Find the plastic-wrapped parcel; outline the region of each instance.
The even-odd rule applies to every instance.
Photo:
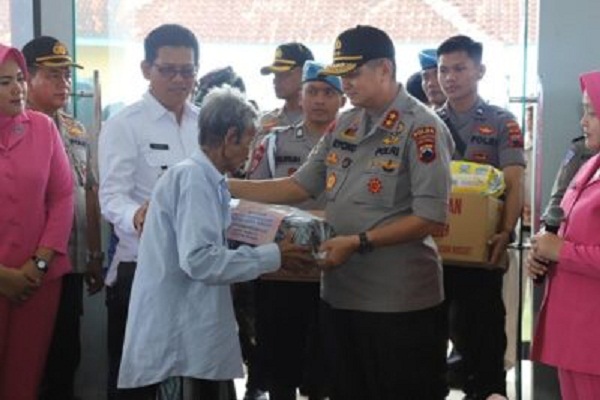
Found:
[[[289,206],[262,204],[241,200],[231,200],[231,212],[232,220],[227,233],[227,238],[234,247],[240,244],[257,245],[278,241],[291,231],[293,235],[293,239],[296,244],[307,246],[312,250],[313,256],[318,260],[321,256],[318,250],[322,243],[335,235],[333,228],[323,219],[309,212]],[[316,267],[294,273],[282,269],[272,274],[268,274],[262,277],[270,279],[299,280],[314,280],[319,278],[320,272]]]

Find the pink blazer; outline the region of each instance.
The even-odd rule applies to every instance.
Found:
[[[56,254],[49,268],[46,279],[58,277],[70,271],[70,263],[66,255],[68,240],[72,226],[73,210],[74,212],[72,174],[60,135],[53,121],[45,115],[31,110],[27,111],[14,119],[11,124],[0,127],[0,264],[12,268],[20,268],[40,245],[55,250]]]
[[[589,160],[579,171],[565,195],[561,204],[567,217],[559,233],[566,241],[560,253],[558,263],[550,269],[546,292],[540,313],[532,350],[532,359],[564,369],[591,374],[600,375],[600,179],[590,181],[600,165],[600,154]]]

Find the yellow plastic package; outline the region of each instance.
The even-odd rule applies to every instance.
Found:
[[[504,193],[505,188],[505,184],[502,172],[490,165],[476,163],[465,161],[451,161],[452,188],[452,193],[475,193],[498,198]]]

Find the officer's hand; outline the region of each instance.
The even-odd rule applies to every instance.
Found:
[[[498,265],[502,257],[505,252],[510,241],[510,235],[507,231],[502,231],[502,232],[494,234],[488,242],[490,249],[490,258],[489,262],[493,265]]]
[[[320,254],[323,254],[323,258],[318,261],[319,266],[324,269],[330,269],[338,266],[347,261],[354,252],[358,249],[359,243],[357,234],[352,236],[337,236],[322,243],[319,250]]]
[[[298,245],[293,242],[293,232],[289,231],[281,241],[277,242],[281,255],[281,264],[282,268],[292,271],[300,269],[304,269],[310,266],[314,266],[315,261],[310,250],[307,246],[302,246]]]
[[[87,288],[88,295],[93,295],[99,292],[104,286],[104,282],[102,270],[102,259],[90,259],[86,266],[86,271],[84,276]]]

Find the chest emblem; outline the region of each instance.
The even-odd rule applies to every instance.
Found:
[[[384,145],[388,146],[395,145],[399,143],[399,137],[396,135],[389,135],[384,138],[382,142],[383,142]]]
[[[337,153],[333,152],[330,152],[327,156],[326,163],[327,161],[327,165],[336,165],[338,162],[339,161]]]
[[[491,126],[487,125],[480,125],[478,128],[479,135],[480,134],[486,136],[494,133],[494,129]]]
[[[375,194],[380,193],[383,188],[383,187],[382,183],[380,179],[376,177],[371,177],[373,178],[370,178],[367,184],[368,189],[370,193]]]
[[[336,184],[337,180],[337,177],[335,173],[333,172],[329,174],[326,181],[326,189],[327,191],[331,191]]]

